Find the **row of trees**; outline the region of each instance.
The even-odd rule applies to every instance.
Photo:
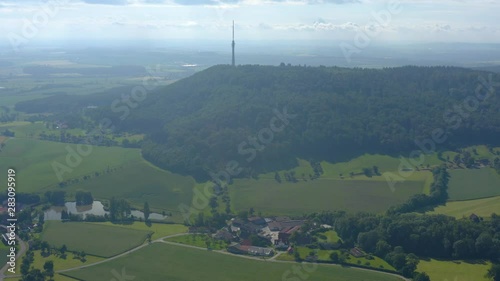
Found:
[[[134,140],[123,139],[121,142],[116,140],[111,137],[104,135],[100,135],[99,138],[89,138],[85,135],[74,135],[69,133],[62,130],[59,135],[55,134],[49,134],[42,132],[37,136],[41,140],[45,140],[58,142],[79,144],[80,143],[91,143],[92,145],[107,146],[121,146],[125,148],[140,148],[142,144],[142,141]]]
[[[439,204],[443,204],[447,201],[448,197],[447,189],[450,176],[448,172],[445,167],[438,167],[432,170],[434,181],[431,186],[430,195],[422,194],[416,194],[411,197],[403,204],[390,207],[388,211],[389,214],[406,213],[420,210],[424,208],[429,207],[435,206]]]
[[[45,201],[55,206],[64,206],[66,201],[66,191],[62,190],[55,190],[51,191],[48,191],[44,193],[44,195]],[[90,191],[78,190],[75,195],[75,199],[77,207],[78,206],[86,205],[90,205],[92,204],[94,200],[92,195]],[[32,195],[30,196],[36,196],[33,199],[34,201],[37,195]]]

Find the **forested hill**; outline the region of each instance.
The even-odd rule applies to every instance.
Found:
[[[295,164],[296,156],[305,159],[339,161],[368,152],[408,155],[410,151],[418,149],[414,141],[430,138],[434,130],[441,128],[449,133],[449,139],[436,147],[442,150],[468,144],[500,144],[500,100],[498,92],[489,94],[478,78],[488,81],[490,73],[474,70],[450,67],[409,67],[378,69],[353,69],[333,67],[281,66],[215,66],[152,93],[123,121],[107,107],[94,113],[94,118],[113,117],[121,130],[148,133],[143,148],[143,156],[157,165],[174,171],[193,175],[200,178],[208,176],[208,171],[216,172],[224,168],[229,161],[236,160],[245,170],[240,176],[289,167]],[[251,142],[248,138],[268,137],[271,120],[276,121],[274,129],[281,129],[282,123],[273,119],[277,111],[282,113],[285,107],[288,114],[295,115],[281,132],[274,132],[273,140],[266,144]],[[500,83],[500,74],[491,74],[493,83]],[[479,99],[475,91],[480,88]]]
[[[449,132],[450,139],[437,146],[439,150],[472,143],[500,143],[500,102],[498,94],[493,94],[481,101],[476,96],[476,90],[481,83],[479,77],[488,80],[489,73],[450,67],[413,67],[391,68],[381,70],[290,66],[273,67],[269,66],[215,66],[174,84],[148,97],[122,125],[122,129],[149,132],[149,137],[143,148],[145,158],[164,168],[201,177],[207,175],[207,171],[218,171],[226,166],[228,161],[235,160],[246,169],[245,174],[272,170],[293,165],[296,157],[311,159],[341,160],[368,152],[378,152],[396,154],[416,149],[415,140],[430,138],[434,129],[442,128]],[[281,112],[285,109],[290,114],[296,115],[281,132],[275,132],[270,144],[250,144],[249,138],[258,138],[258,132],[269,127],[275,111]],[[483,98],[487,93],[484,86],[479,94]],[[494,74],[492,81],[500,81],[500,75]],[[248,143],[241,146],[238,154],[238,148],[244,140]],[[265,150],[253,151],[253,147]]]

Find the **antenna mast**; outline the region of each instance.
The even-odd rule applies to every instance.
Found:
[[[234,20],[233,20],[232,37],[232,66],[235,66],[235,49],[234,32]]]

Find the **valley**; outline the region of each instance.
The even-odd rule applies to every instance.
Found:
[[[437,118],[447,105],[467,97],[466,89],[473,88],[475,75],[486,75],[475,70],[434,67],[407,67],[376,70],[281,65],[277,66],[214,66],[177,81],[169,80],[150,92],[137,108],[131,106],[118,112],[108,109],[123,93],[131,93],[132,80],[142,78],[141,73],[128,73],[126,78],[116,74],[113,84],[75,91],[57,84],[30,90],[11,83],[7,86],[18,89],[0,97],[5,103],[5,121],[0,122],[0,171],[14,167],[19,176],[17,187],[20,204],[20,237],[30,242],[30,252],[19,259],[17,274],[6,274],[5,280],[21,280],[19,276],[53,265],[54,280],[110,280],[123,270],[141,280],[228,280],[281,279],[291,268],[315,265],[310,280],[406,280],[427,275],[433,280],[453,280],[458,273],[463,281],[489,280],[483,277],[498,257],[494,250],[498,243],[498,215],[500,211],[500,152],[497,96],[480,113],[472,112],[468,120],[483,130],[484,139],[470,137],[477,127],[465,126],[449,131],[449,140],[427,153],[417,144],[431,129],[449,126],[449,121]],[[67,61],[31,71],[29,75],[47,79],[70,68],[84,76],[97,66],[77,66]],[[104,212],[85,216],[67,207],[68,202],[85,211],[98,202]],[[55,222],[45,212],[56,209],[62,213]],[[422,105],[429,99],[436,100],[436,109]],[[454,95],[444,97],[452,83]],[[399,82],[407,78],[415,84]],[[378,81],[376,87],[369,83],[374,79]],[[7,250],[4,246],[0,251],[3,257]],[[0,181],[8,180],[3,172]],[[441,80],[451,72],[449,80]],[[16,91],[27,93],[23,98]],[[454,234],[454,228],[464,229]],[[407,93],[425,93],[420,96]]]

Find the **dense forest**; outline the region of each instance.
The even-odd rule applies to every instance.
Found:
[[[341,161],[366,153],[404,154],[420,148],[423,141],[433,138],[436,150],[445,150],[472,144],[500,145],[500,100],[493,88],[500,80],[500,75],[476,70],[451,67],[409,67],[377,69],[291,66],[282,64],[281,66],[215,66],[166,87],[147,93],[147,97],[135,107],[111,109],[111,102],[101,108],[85,110],[86,118],[96,122],[109,117],[118,131],[143,133],[147,135],[142,147],[144,157],[159,166],[180,173],[193,175],[199,179],[207,178],[210,171],[215,172],[225,169],[229,161],[235,160],[243,170],[235,176],[250,176],[263,172],[286,168],[296,165],[295,159]],[[45,100],[19,103],[17,109],[34,112]],[[100,102],[79,101],[80,106],[99,105],[110,98],[100,94]],[[53,102],[64,108],[64,102],[71,103],[70,96],[62,100],[53,98]],[[426,150],[434,148],[427,143]],[[131,94],[123,88],[123,94]]]
[[[377,215],[364,213],[350,214],[341,211],[331,213],[327,212],[314,214],[309,217],[314,221],[333,225],[346,244],[351,245],[357,244],[368,252],[373,253],[383,258],[395,247],[401,246],[405,251],[423,257],[463,259],[494,259],[499,258],[500,250],[500,216],[492,215],[491,219],[476,221],[469,219],[456,219],[452,217],[441,215],[423,215],[414,213],[393,215]]]

